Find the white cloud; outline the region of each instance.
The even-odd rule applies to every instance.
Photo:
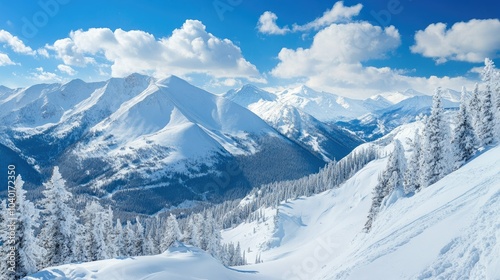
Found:
[[[304,25],[294,25],[294,31],[318,30],[324,27],[328,26],[333,23],[344,21],[348,21],[359,14],[364,5],[358,4],[354,6],[348,7],[344,6],[343,0],[335,3],[332,9],[325,11],[322,17],[320,17],[311,22]]]
[[[34,51],[29,47],[24,44],[22,40],[8,32],[4,30],[0,30],[0,43],[6,43],[14,52],[29,55],[34,55],[37,53]]]
[[[334,23],[338,23],[344,21],[350,21],[351,19],[359,14],[363,6],[361,3],[350,7],[344,6],[343,1],[339,1],[334,4],[332,8],[324,12],[322,16],[310,22],[303,25],[293,24],[293,28],[291,29],[287,26],[283,27],[279,27],[276,22],[278,18],[277,15],[269,11],[264,12],[260,17],[257,26],[260,33],[273,35],[283,35],[290,32],[302,32],[312,30],[318,30]]]
[[[400,36],[398,30],[392,26],[383,29],[365,22],[358,23],[338,24],[333,24],[317,33],[310,48],[306,49],[301,48],[294,50],[283,48],[278,55],[280,62],[272,71],[273,76],[284,78],[309,77],[316,75],[321,75],[326,71],[335,66],[356,63],[373,59],[383,58],[387,52],[394,50],[400,45]]]
[[[134,72],[149,74],[159,77],[174,74],[182,76],[192,73],[200,73],[219,78],[246,78],[250,80],[261,80],[260,73],[254,65],[244,59],[240,48],[227,39],[220,39],[207,32],[204,25],[198,20],[187,20],[181,28],[174,30],[170,37],[158,39],[151,34],[139,30],[127,31],[120,29],[113,31],[106,28],[93,28],[86,31],[78,30],[70,33],[70,37],[59,40],[47,48],[56,52],[56,56],[63,61],[65,65],[82,67],[103,60],[111,63],[111,71],[113,76],[125,76]]]
[[[56,67],[62,72],[67,74],[71,76],[73,76],[77,73],[72,67],[65,65],[61,64]]]
[[[62,80],[63,79],[56,74],[51,72],[49,72],[45,71],[43,67],[37,67],[35,72],[31,74],[32,76],[31,78],[35,80],[37,82],[44,82],[42,83],[51,82],[61,82]]]
[[[372,95],[411,88],[427,93],[432,93],[435,87],[440,86],[459,90],[463,85],[471,86],[472,82],[462,77],[416,77],[408,76],[406,71],[399,70],[386,67],[374,67],[362,65],[367,61],[383,58],[399,47],[401,42],[398,30],[393,25],[384,29],[366,22],[356,22],[358,23],[333,24],[317,33],[314,38],[310,48],[288,49],[283,47],[278,56],[280,63],[270,72],[275,77],[288,79],[301,80],[307,85],[314,88],[355,98],[366,98]]]
[[[286,27],[280,28],[277,24],[276,22],[278,18],[277,15],[269,11],[265,11],[259,18],[258,24],[257,25],[258,31],[265,34],[278,35],[283,35],[291,31],[288,27]]]
[[[415,35],[415,45],[411,46],[411,51],[436,60],[437,63],[443,63],[449,60],[472,62],[482,62],[487,57],[497,57],[500,50],[500,20],[496,19],[490,19],[480,20],[474,19],[467,22],[462,22],[456,23],[448,30],[446,24],[442,23],[431,24],[424,30],[417,31]]]
[[[40,48],[36,50],[37,54],[46,58],[49,58],[49,54],[47,50],[48,49],[42,48]]]
[[[16,63],[12,62],[12,61],[7,54],[1,53],[0,54],[0,66],[10,65],[14,65]]]

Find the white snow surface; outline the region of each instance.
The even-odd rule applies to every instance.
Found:
[[[462,168],[450,174],[435,184],[422,190],[412,197],[404,197],[385,205],[367,234],[363,230],[371,203],[372,191],[376,184],[378,174],[385,168],[386,160],[380,159],[369,164],[339,188],[310,197],[283,203],[279,208],[278,225],[274,226],[272,217],[267,217],[266,222],[245,224],[223,232],[225,242],[240,242],[251,263],[259,253],[264,263],[248,266],[248,268],[279,279],[500,279],[500,178],[500,147],[494,147],[478,156]],[[411,136],[414,131],[411,127],[403,127],[388,138],[404,139]],[[266,213],[274,213],[273,209],[266,209]],[[384,150],[390,150],[388,145]]]
[[[222,265],[210,255],[201,250],[188,245],[184,245],[179,243],[172,247],[162,254],[153,256],[146,256],[130,258],[120,258],[86,263],[82,264],[73,264],[50,268],[41,271],[24,279],[29,280],[47,280],[51,279],[66,280],[72,279],[77,280],[173,280],[241,280],[264,279],[272,279],[261,275],[257,271],[233,269]]]

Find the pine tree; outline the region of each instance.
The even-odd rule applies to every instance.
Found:
[[[399,140],[394,140],[394,150],[390,155],[385,169],[379,177],[378,182],[374,190],[372,201],[372,205],[368,215],[368,219],[365,225],[365,230],[370,231],[373,222],[380,209],[384,200],[391,195],[399,196],[404,194],[404,176],[406,169],[406,160],[404,154],[404,148]]]
[[[124,252],[126,256],[135,256],[136,252],[135,248],[136,234],[136,233],[132,224],[129,220],[127,220],[126,225],[124,229],[124,244],[125,244],[124,248]]]
[[[487,90],[490,90],[492,95],[492,102],[497,111],[500,110],[500,72],[496,70],[494,63],[491,59],[487,58],[485,60],[485,66],[482,73],[482,81],[486,84]]]
[[[39,210],[37,210],[32,202],[26,199],[26,192],[23,188],[24,182],[19,174],[15,180],[16,198],[15,202],[16,216],[16,235],[15,239],[16,261],[15,277],[18,279],[35,272],[42,267],[39,266],[41,258],[44,253],[43,248],[39,246],[35,236],[35,231],[39,225],[36,221],[39,221]]]
[[[115,242],[116,237],[114,229],[113,220],[114,222],[114,214],[112,209],[110,205],[107,210],[104,212],[102,217],[103,221],[103,227],[106,231],[104,235],[105,241],[106,242],[105,253],[106,258],[112,258],[118,256],[118,252],[119,250]]]
[[[43,209],[43,225],[39,237],[41,245],[45,250],[45,254],[43,258],[43,266],[45,267],[68,263],[74,261],[75,256],[77,236],[76,235],[78,223],[77,217],[74,210],[68,204],[73,195],[66,189],[65,182],[60,173],[58,167],[55,167],[52,176],[48,182],[44,184],[45,190],[42,192],[44,196],[40,203]]]
[[[85,259],[88,261],[100,260],[109,258],[107,248],[109,239],[108,235],[112,230],[107,221],[109,220],[108,213],[98,202],[92,201],[86,205],[83,215],[84,223],[84,245]]]
[[[160,225],[160,220],[158,215],[157,215],[150,221],[146,237],[146,245],[147,249],[145,253],[148,254],[154,255],[162,253],[161,252],[161,240],[159,231]]]
[[[450,169],[447,160],[449,153],[448,139],[447,130],[450,128],[444,119],[444,110],[441,103],[441,90],[439,87],[433,97],[433,104],[431,114],[427,120],[424,131],[423,154],[422,172],[423,180],[422,178],[423,187],[426,187],[436,182],[447,174],[448,170]]]
[[[172,214],[170,214],[166,222],[166,226],[161,245],[161,250],[164,251],[168,249],[175,241],[179,241],[182,238],[176,216]]]
[[[135,256],[139,256],[144,255],[145,247],[145,230],[139,218],[140,217],[136,217],[135,229],[136,235],[135,234],[134,250]]]
[[[473,156],[476,150],[477,143],[476,136],[474,132],[470,118],[470,114],[467,110],[466,101],[466,91],[463,87],[460,107],[457,118],[457,124],[455,128],[452,143],[455,160],[455,168],[457,169]]]
[[[207,216],[205,222],[205,228],[204,230],[205,234],[206,246],[205,250],[209,253],[216,258],[220,258],[221,238],[221,229],[216,221],[213,217],[211,213],[207,213]]]
[[[421,170],[421,161],[422,157],[421,142],[421,137],[419,134],[419,130],[417,130],[413,138],[411,145],[413,151],[409,159],[406,171],[404,177],[404,188],[405,194],[411,194],[416,192],[421,187],[419,175]]]
[[[475,135],[477,136],[479,135],[481,130],[482,130],[482,125],[480,113],[481,109],[481,102],[480,98],[479,85],[476,83],[470,99],[468,105],[468,109],[469,115],[471,119],[471,123],[474,129]]]
[[[120,219],[117,219],[116,222],[114,229],[114,242],[116,249],[116,256],[124,256],[126,255],[125,250],[125,242],[124,233],[121,221]]]
[[[494,119],[494,107],[492,97],[493,89],[494,85],[493,84],[494,66],[492,61],[486,58],[485,63],[485,67],[482,74],[482,78],[485,85],[485,89],[484,93],[480,99],[481,103],[480,110],[480,120],[481,124],[478,135],[482,145],[488,145],[492,143],[494,139],[495,120]]]

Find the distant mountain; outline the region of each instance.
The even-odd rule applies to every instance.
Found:
[[[371,97],[370,99],[375,99],[381,97],[388,101],[392,104],[396,104],[404,100],[412,97],[426,95],[413,89],[407,89],[404,91],[400,91],[382,94]]]
[[[294,106],[282,103],[282,96],[278,96],[251,85],[246,85],[239,89],[229,91],[223,96],[240,105],[249,109],[264,120],[282,134],[293,141],[309,150],[313,153],[318,155],[326,161],[342,158],[362,142],[359,138],[344,130],[334,125],[326,125],[311,115]],[[309,89],[302,88],[304,91]]]
[[[357,136],[367,141],[371,141],[385,135],[400,125],[414,121],[417,116],[421,114],[429,114],[432,103],[432,96],[426,95],[418,95],[413,97],[407,98],[400,102],[388,107],[365,115],[357,119],[346,122],[337,122],[338,125],[356,133]],[[443,100],[443,108],[450,110],[454,110],[459,107],[459,103],[451,101],[444,97]]]
[[[42,84],[23,89],[14,90],[0,100],[1,138],[0,143],[12,150],[19,151],[19,157],[26,159],[46,177],[54,166],[60,166],[60,171],[74,192],[97,196],[117,205],[119,209],[132,212],[153,213],[169,205],[175,205],[187,200],[216,200],[243,195],[251,187],[264,183],[301,177],[318,170],[325,163],[321,158],[286,138],[250,111],[224,98],[208,93],[174,76],[159,81],[147,76],[134,74],[124,78],[113,78],[103,83],[86,83],[77,79],[66,84]]]
[[[363,101],[344,97],[330,93],[316,91],[306,86],[302,86],[277,93],[278,99],[281,103],[289,105],[299,109],[311,115],[322,122],[327,122],[353,119],[370,112],[370,109],[366,107]]]

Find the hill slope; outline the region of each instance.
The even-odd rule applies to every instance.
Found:
[[[476,158],[460,169],[450,174],[435,184],[410,197],[403,198],[388,206],[380,212],[370,233],[364,233],[363,229],[371,203],[372,191],[376,184],[378,175],[385,167],[385,158],[369,164],[339,188],[311,197],[287,202],[280,206],[277,223],[273,224],[275,210],[269,209],[265,210],[267,221],[263,223],[245,223],[222,234],[227,242],[238,242],[251,251],[246,253],[251,262],[258,253],[264,263],[248,266],[267,275],[289,279],[457,279],[463,277],[470,279],[500,279],[500,245],[498,233],[500,228],[500,158],[500,147],[495,147]],[[390,136],[400,139],[409,134],[407,129],[401,129],[402,134]],[[384,148],[386,141],[379,141],[383,149],[390,150],[389,146]]]

